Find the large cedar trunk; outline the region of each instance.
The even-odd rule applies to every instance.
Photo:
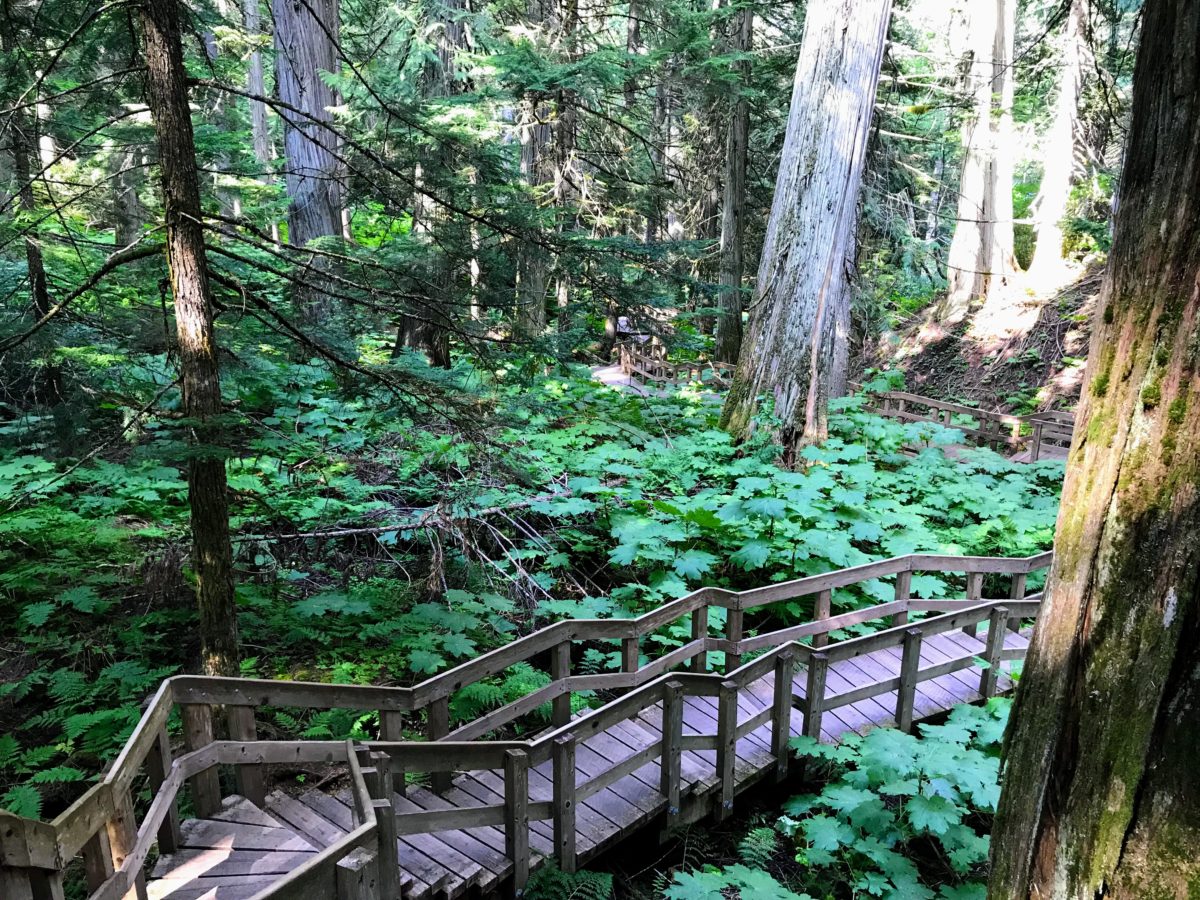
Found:
[[[1200,648],[1200,220],[1200,1],[1152,0],[1145,5],[1142,45],[1134,77],[1133,111],[1123,178],[1123,200],[1102,292],[1056,534],[1056,556],[1019,688],[1003,764],[1003,788],[993,837],[991,898],[1188,898],[1200,895]]]
[[[948,291],[938,316],[949,325],[963,320],[974,303],[1003,297],[1015,268],[1012,194],[1013,168],[1012,107],[1014,88],[1012,62],[1015,25],[1015,0],[978,0],[972,5],[968,23],[970,40],[966,60],[966,82],[973,99],[973,108],[962,128],[963,155],[955,232],[948,255]]]
[[[828,399],[844,392],[845,384],[834,380],[839,341],[846,340],[842,325],[848,317],[845,262],[854,225],[864,157],[891,8],[890,0],[840,0],[809,6],[795,79],[783,152],[748,325],[735,377],[722,414],[722,424],[739,438],[750,434],[759,398],[766,393],[774,399],[773,413],[780,421],[780,439],[789,458],[797,446],[825,437]]]
[[[224,456],[220,449],[221,397],[211,295],[207,272],[193,132],[187,95],[177,0],[146,0],[142,15],[147,76],[147,99],[156,129],[167,232],[167,253],[176,324],[184,410],[192,429],[193,447],[187,470],[192,536],[191,560],[197,583],[203,670],[207,674],[238,675],[238,637],[228,516],[228,501]]]
[[[339,160],[338,140],[333,130],[317,123],[332,121],[330,109],[338,103],[333,90],[323,81],[322,74],[340,70],[335,42],[339,27],[338,0],[272,0],[275,35],[277,93],[285,105],[302,110],[304,115],[282,110],[288,203],[288,243],[301,249],[315,239],[342,234],[343,174]],[[306,283],[296,286],[293,298],[299,314],[310,321],[320,321],[329,311],[329,301],[322,289],[321,258],[314,258]]]
[[[718,314],[716,323],[714,356],[718,361],[737,362],[742,342],[742,312],[743,244],[749,128],[749,105],[745,93],[749,67],[748,60],[740,59],[733,64],[740,81],[738,92],[731,109],[727,137],[724,191],[721,222]],[[740,8],[733,20],[733,53],[749,54],[752,44],[754,10],[748,3]]]

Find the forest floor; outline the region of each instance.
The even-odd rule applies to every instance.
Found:
[[[927,396],[1015,414],[1073,407],[1078,398],[1088,351],[1091,313],[1099,293],[1104,268],[1091,266],[1067,287],[1041,296],[1018,288],[1003,310],[980,308],[953,328],[937,324],[931,308],[921,319],[876,349],[875,365],[884,364],[904,371],[908,390]]]

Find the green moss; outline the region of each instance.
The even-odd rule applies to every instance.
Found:
[[[1186,395],[1181,395],[1170,403],[1167,414],[1168,422],[1171,426],[1179,426],[1185,419],[1188,403]]]
[[[1093,382],[1091,390],[1094,396],[1103,397],[1107,392],[1110,379],[1110,372],[1107,368],[1099,373]]]
[[[1104,308],[1102,317],[1104,324],[1112,324],[1114,317],[1113,307],[1109,305]]]
[[[1161,401],[1161,377],[1156,377],[1151,383],[1145,386],[1141,392],[1140,397],[1143,404],[1147,409],[1155,408]]]

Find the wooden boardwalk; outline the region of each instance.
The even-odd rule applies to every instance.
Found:
[[[51,823],[0,814],[0,897],[61,898],[67,865],[81,857],[90,900],[127,898],[365,900],[520,894],[532,870],[550,859],[569,872],[633,834],[657,836],[707,816],[730,816],[737,796],[761,780],[784,778],[789,764],[788,740],[801,732],[827,742],[884,725],[910,730],[916,722],[1009,689],[1004,665],[1023,658],[1042,598],[1026,589],[1027,576],[1051,564],[1049,554],[1016,559],[911,555],[741,592],[706,587],[631,620],[563,620],[408,688],[178,676],[164,681],[105,777]],[[277,709],[345,709],[377,724],[377,739],[349,741],[262,740],[257,729]],[[464,687],[498,675],[515,664],[537,667],[548,675],[546,686],[468,722],[451,722],[450,698]],[[838,613],[838,592],[865,583],[892,585],[894,601]],[[930,600],[910,596],[914,572],[941,572],[960,597]],[[276,766],[325,773],[317,785],[294,796],[271,785]],[[616,646],[620,671],[572,672],[579,650]],[[812,620],[771,631],[760,630],[778,617],[755,615],[781,602],[810,604]],[[651,640],[669,626],[690,623],[691,638],[679,646]],[[581,694],[602,702],[573,716],[572,697]],[[711,608],[725,609],[723,633],[710,631]],[[183,747],[174,746],[167,726],[179,713]],[[1001,599],[983,599],[985,589],[1008,594]],[[150,803],[136,799],[149,786]]]
[[[160,859],[153,871],[148,896],[176,900],[244,900],[353,830],[353,801],[348,788],[330,794],[311,789],[295,798],[276,791],[267,797],[264,813],[241,797],[230,798],[214,818],[183,823],[184,849]],[[414,834],[397,839],[403,897],[457,897],[476,890],[485,895],[499,889],[512,875],[513,866],[505,854],[505,833],[499,826]],[[660,762],[655,758],[584,800],[577,811],[576,856],[580,864],[665,816],[666,800],[660,792]],[[900,677],[902,657],[893,647],[830,664],[826,680],[831,693],[821,720],[821,741],[835,744],[847,733],[894,725],[899,696],[896,690],[840,706],[837,698],[865,685]],[[662,742],[662,703],[657,704],[582,741],[576,747],[576,788]],[[440,796],[424,786],[409,785],[404,795],[393,793],[391,800],[397,812],[443,811],[503,802],[503,771],[489,770],[459,775]],[[976,664],[918,684],[914,704],[914,720],[932,718],[959,704],[979,701],[982,670]],[[775,770],[770,721],[736,740],[735,793],[740,793]],[[706,812],[719,787],[715,749],[682,752],[682,793],[695,802],[693,814]],[[982,657],[987,651],[986,630],[978,637],[954,631],[936,635],[921,645],[921,663],[932,666],[968,655]],[[683,737],[713,734],[718,730],[718,703],[712,697],[686,697],[683,701]],[[770,709],[774,699],[774,673],[767,673],[738,694],[738,719],[745,722]],[[530,822],[531,869],[554,855],[554,830],[546,822]],[[553,794],[553,764],[549,760],[529,770],[528,804],[550,800]],[[1027,636],[1008,631],[1005,648],[1020,653],[1027,645]],[[807,689],[804,677],[793,679],[793,695],[802,700]],[[790,737],[801,733],[799,714],[790,725]],[[999,677],[997,692],[1009,690],[1008,676]]]

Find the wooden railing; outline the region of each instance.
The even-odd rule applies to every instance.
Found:
[[[646,382],[668,386],[686,384],[695,381],[714,383],[718,386],[728,386],[736,364],[717,361],[672,362],[652,352],[643,350],[629,342],[618,344],[619,361],[622,373],[629,376],[638,376]]]
[[[733,747],[737,739],[771,720],[776,771],[784,773],[793,699],[790,686],[794,666],[807,667],[807,697],[795,704],[805,715],[804,732],[818,736],[822,712],[870,696],[899,691],[896,719],[903,727],[912,720],[912,701],[917,682],[975,664],[973,655],[920,669],[920,638],[989,621],[988,662],[1007,658],[1000,639],[1006,624],[1037,615],[1039,596],[1026,596],[1026,576],[1050,565],[1051,552],[1023,558],[960,557],[914,554],[740,592],[705,587],[636,618],[561,621],[408,688],[182,676],[164,680],[107,775],[51,823],[0,814],[0,884],[4,897],[61,897],[63,871],[81,855],[91,899],[143,895],[142,866],[154,841],[165,854],[179,847],[178,794],[186,783],[195,814],[207,817],[222,805],[216,766],[233,766],[239,793],[260,804],[265,794],[264,764],[343,761],[350,769],[358,812],[355,831],[258,896],[353,897],[338,885],[374,864],[382,877],[395,870],[395,835],[490,824],[503,825],[517,888],[528,871],[528,819],[553,819],[560,866],[575,868],[573,812],[577,803],[656,758],[660,760],[669,824],[680,816],[680,752],[705,748],[717,751],[718,816],[733,805]],[[390,786],[403,791],[405,772],[428,772],[436,790],[446,787],[455,771],[503,770],[505,803],[501,806],[378,816]],[[330,742],[256,740],[257,713],[265,708],[378,710],[380,740],[358,745]],[[573,744],[661,701],[664,711],[663,741],[575,786]],[[516,664],[545,660],[549,684],[451,731],[449,713],[451,694]],[[833,697],[825,689],[824,673],[832,662],[890,646],[903,647],[903,675]],[[747,635],[745,613],[776,603],[811,597],[814,620],[765,633]],[[893,601],[833,615],[834,592],[863,582],[894,576]],[[965,598],[923,601],[909,594],[914,571],[965,574]],[[572,674],[572,645],[620,642],[620,672]],[[719,728],[714,735],[682,734],[682,698],[689,696],[717,697]],[[479,741],[549,702],[552,730],[532,741]],[[737,694],[772,670],[777,675],[773,707],[738,722]],[[690,640],[655,658],[642,661],[642,639],[690,616]],[[554,800],[530,804],[525,786],[529,768],[553,760]],[[629,691],[573,719],[570,697],[577,692]],[[185,754],[173,758],[166,725],[176,707],[181,713]],[[874,634],[830,644],[831,632],[876,621],[884,627]],[[403,741],[404,717],[423,712],[428,742]],[[1006,599],[983,600],[985,576],[1010,578]],[[148,785],[152,801],[138,823],[134,807],[135,786]],[[727,610],[724,636],[710,636],[709,608]],[[230,740],[214,740],[214,707],[222,707]],[[723,653],[724,674],[708,674],[708,653]],[[980,689],[987,696],[995,687],[995,665],[985,671]],[[941,613],[911,623],[913,613]]]
[[[993,412],[909,393],[892,391],[870,395],[870,408],[886,417],[915,422],[934,422],[960,431],[978,443],[1012,453],[1028,448],[1031,462],[1039,460],[1045,446],[1069,447],[1073,436],[1074,413],[1050,411],[1020,416]]]

